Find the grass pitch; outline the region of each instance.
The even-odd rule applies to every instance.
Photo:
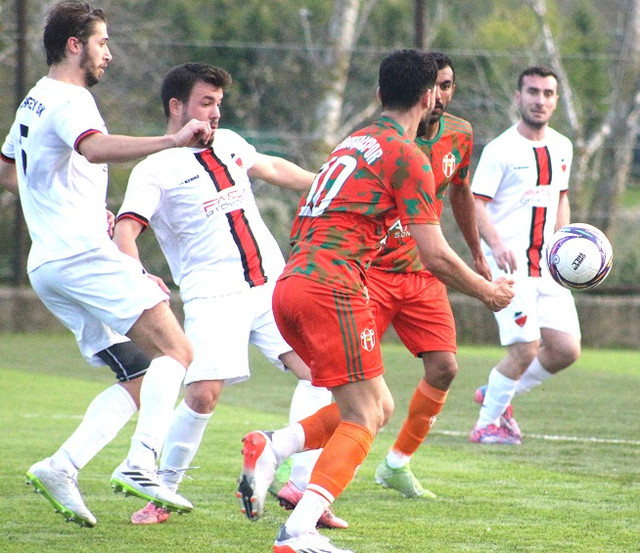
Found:
[[[489,347],[461,347],[458,357],[460,370],[439,421],[411,463],[415,475],[439,497],[434,500],[408,500],[374,483],[373,472],[397,433],[423,366],[399,345],[385,343],[383,350],[389,384],[396,400],[396,412],[389,425],[377,437],[370,454],[350,486],[334,505],[336,512],[351,523],[346,531],[323,531],[337,546],[362,552],[445,553],[462,552],[627,553],[640,550],[640,354],[636,351],[586,351],[575,365],[515,402],[515,414],[525,434],[522,446],[479,446],[468,442],[468,433],[476,419],[478,406],[472,402],[474,388],[485,382],[490,369],[502,355],[502,349]],[[32,463],[50,454],[73,432],[92,397],[114,381],[107,369],[90,369],[81,359],[71,335],[0,335],[0,444],[0,551],[10,553],[74,552],[79,553],[125,552],[252,553],[268,552],[286,513],[270,498],[264,518],[252,524],[241,515],[234,493],[241,462],[241,438],[248,430],[276,428],[285,425],[294,379],[273,368],[252,350],[253,379],[227,389],[209,425],[190,480],[185,480],[180,491],[196,505],[192,514],[172,517],[167,523],[150,528],[129,525],[129,514],[145,505],[140,500],[110,493],[109,476],[126,454],[135,419],[81,473],[79,483],[87,504],[98,519],[98,526],[87,530],[65,522],[43,499],[24,484],[24,473]]]

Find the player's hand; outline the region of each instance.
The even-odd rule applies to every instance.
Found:
[[[513,251],[502,245],[492,248],[492,254],[499,268],[505,272],[509,274],[514,273],[517,269],[517,265],[515,255]]]
[[[158,285],[162,290],[164,292],[169,295],[171,294],[170,290],[168,287],[160,277],[153,275],[149,273],[146,273],[148,277]]]
[[[473,259],[474,267],[477,273],[490,282],[492,281],[492,276],[490,267],[484,255],[479,255],[478,257]]]
[[[179,131],[174,135],[175,147],[196,147],[210,142],[214,131],[209,123],[209,122],[192,119]]]
[[[514,297],[515,294],[513,289],[514,283],[513,279],[505,277],[501,277],[491,283],[492,290],[488,297],[484,302],[488,308],[495,312],[499,311],[509,305]]]

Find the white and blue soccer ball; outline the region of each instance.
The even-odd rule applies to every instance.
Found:
[[[546,248],[546,260],[551,275],[555,281],[564,287],[573,290],[584,290],[596,287],[606,278],[612,266],[613,254],[611,244],[602,231],[591,225],[580,223],[575,223],[563,227],[554,233]]]

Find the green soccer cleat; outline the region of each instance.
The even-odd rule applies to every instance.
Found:
[[[403,468],[394,468],[390,467],[385,459],[376,467],[375,476],[376,483],[380,484],[387,488],[391,488],[397,490],[406,498],[422,497],[431,498],[436,498],[437,496],[429,490],[425,490],[412,472],[408,462]]]

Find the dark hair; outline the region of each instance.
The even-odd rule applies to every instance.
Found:
[[[394,52],[386,56],[381,62],[379,72],[379,83],[380,97],[383,109],[394,109],[407,110],[416,105],[428,89],[435,86],[437,74],[437,66],[432,56],[426,52],[415,49],[403,49]]]
[[[198,82],[204,82],[223,89],[227,88],[231,84],[232,79],[229,73],[223,69],[206,63],[198,62],[190,62],[182,64],[171,69],[164,78],[161,88],[161,98],[165,115],[168,119],[170,112],[169,107],[169,103],[172,98],[175,98],[183,103],[187,103],[194,85]]]
[[[452,61],[450,57],[444,53],[438,52],[429,52],[434,59],[437,65],[438,71],[447,67],[450,67],[453,75],[453,82],[455,82],[455,69]]]
[[[88,3],[71,0],[65,0],[55,5],[50,11],[45,24],[43,38],[47,65],[51,66],[60,62],[65,58],[65,50],[68,39],[75,36],[83,45],[87,43],[94,29],[95,23],[99,21],[106,23],[106,19],[103,11],[99,9],[92,9]]]
[[[548,77],[550,76],[555,78],[558,83],[559,80],[557,74],[551,68],[544,66],[531,66],[522,71],[522,72],[518,78],[517,85],[517,90],[521,91],[522,89],[524,77],[533,75],[543,77]]]

